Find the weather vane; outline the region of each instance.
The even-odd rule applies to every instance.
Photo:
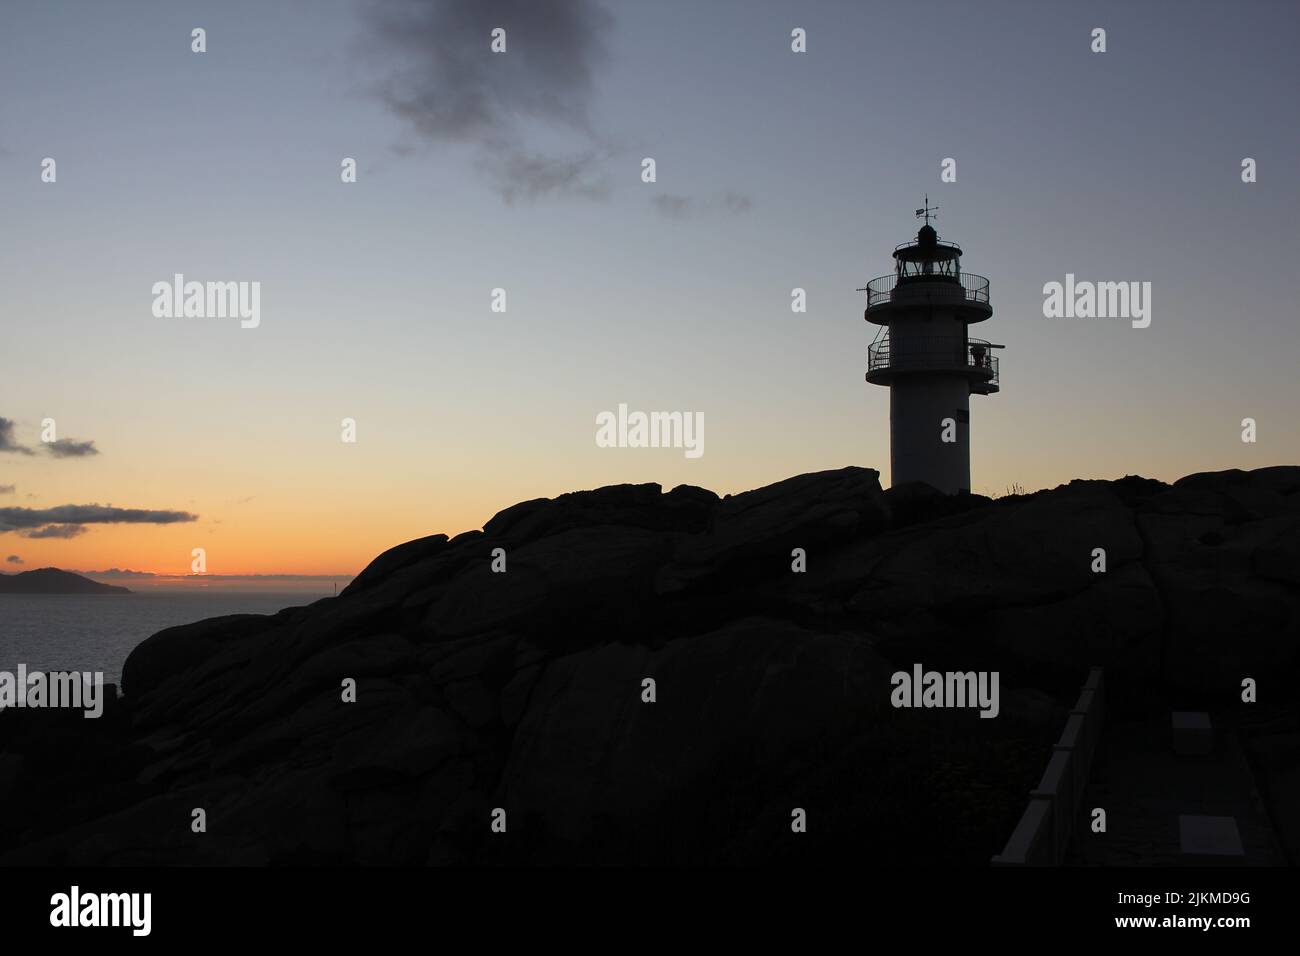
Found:
[[[932,218],[937,218],[937,215],[931,215],[937,213],[938,206],[930,207],[928,204],[928,192],[925,196],[925,204],[922,208],[918,208],[915,212],[915,216],[919,218],[924,218],[927,226]]]

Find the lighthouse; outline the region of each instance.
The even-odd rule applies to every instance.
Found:
[[[925,220],[915,239],[893,250],[894,273],[871,280],[863,290],[866,294],[865,320],[881,327],[868,351],[867,383],[889,387],[892,485],[920,480],[949,495],[970,492],[970,396],[999,392],[998,360],[992,352],[1003,347],[969,335],[969,327],[992,317],[987,278],[961,271],[961,247],[940,240],[930,221],[936,208],[928,203],[915,214]]]

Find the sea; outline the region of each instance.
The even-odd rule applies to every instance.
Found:
[[[150,635],[169,627],[224,615],[243,613],[272,614],[286,607],[302,606],[329,595],[298,592],[195,592],[144,591],[128,594],[86,595],[36,595],[0,594],[0,671],[16,673],[18,664],[25,664],[28,672],[70,671],[103,672],[105,682],[119,684],[123,666],[129,653]]]

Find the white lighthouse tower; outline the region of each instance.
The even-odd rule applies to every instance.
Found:
[[[999,392],[998,361],[991,351],[1004,347],[968,336],[968,326],[991,318],[988,279],[960,271],[961,248],[954,244],[941,242],[930,222],[935,207],[931,207],[927,205],[916,212],[926,220],[915,240],[894,249],[895,273],[872,280],[865,288],[867,299],[865,319],[882,327],[869,349],[868,383],[890,387],[890,416],[892,485],[920,480],[947,494],[970,492],[969,395]]]

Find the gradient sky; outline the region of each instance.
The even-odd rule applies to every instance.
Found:
[[[964,245],[963,268],[990,278],[994,316],[975,333],[1002,343],[1002,394],[972,400],[972,489],[986,494],[1136,473],[1171,481],[1191,472],[1300,462],[1300,322],[1296,102],[1300,5],[1290,2],[968,3],[577,2],[542,20],[515,11],[548,3],[421,4],[426,32],[381,27],[405,2],[37,2],[0,6],[0,414],[35,454],[0,454],[0,509],[96,504],[197,513],[194,523],[93,525],[69,540],[0,534],[0,568],[189,570],[191,548],[206,548],[210,573],[353,574],[384,548],[423,534],[468,530],[516,501],[620,482],[693,483],[724,494],[850,463],[888,471],[888,390],[864,383],[869,326],[856,288],[891,269],[890,250],[916,232],[912,212],[928,190],[941,236]],[[151,286],[179,272],[190,279],[261,282],[262,326],[243,330],[236,319],[155,319]],[[1044,319],[1042,285],[1069,274],[1097,281],[1151,281],[1153,322]],[[595,447],[595,416],[623,402],[634,409],[702,411],[706,453]],[[577,190],[511,177],[507,160],[519,154],[581,164]],[[98,455],[56,459],[39,448],[40,421],[52,416],[62,438],[95,442]],[[436,103],[428,117],[396,106],[383,90],[425,91]],[[507,28],[508,53],[493,58],[479,17]],[[342,157],[358,159],[359,183],[340,183]],[[790,53],[791,28],[808,30],[808,53]],[[1090,30],[1107,29],[1108,53],[1090,53]],[[340,442],[341,418],[358,420],[357,444]],[[1259,182],[1241,183],[1241,158],[1257,159]],[[207,29],[208,53],[190,52],[192,27]],[[642,157],[657,159],[658,183],[640,182]],[[1241,418],[1258,420],[1258,443],[1240,441]],[[39,181],[44,156],[58,161],[57,184]],[[808,290],[807,314],[790,312],[794,286]],[[507,289],[507,313],[489,311],[491,289]],[[939,182],[944,157],[958,160],[958,182]],[[457,126],[444,117],[467,109],[480,118]]]

